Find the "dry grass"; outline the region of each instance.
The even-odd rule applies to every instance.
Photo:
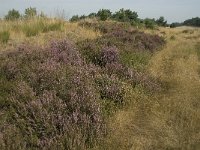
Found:
[[[155,93],[149,93],[139,86],[135,87],[134,89],[124,83],[125,92],[128,105],[116,112],[116,114],[106,120],[108,125],[108,135],[101,145],[95,149],[106,149],[111,150],[115,149],[120,150],[138,150],[177,149],[196,150],[200,149],[200,77],[200,59],[198,58],[196,45],[200,42],[200,29],[183,27],[173,29],[165,28],[161,28],[158,30],[145,30],[145,32],[158,34],[164,37],[168,43],[164,49],[153,56],[148,66],[148,71],[150,75],[160,79],[164,86],[164,91]],[[61,30],[44,33],[40,33],[36,36],[28,37],[22,32],[21,27],[26,23],[22,21],[18,21],[14,22],[0,22],[0,32],[5,30],[10,32],[10,38],[7,44],[0,44],[0,51],[11,49],[16,47],[20,44],[24,42],[40,45],[46,45],[49,41],[66,37],[75,42],[86,39],[94,39],[100,35],[99,32],[84,28],[75,23],[64,22]],[[57,20],[47,20],[48,25],[49,24]],[[31,21],[30,24],[35,24],[34,20]]]
[[[10,33],[10,37],[8,41],[8,43],[4,44],[5,43],[0,43],[0,52],[12,49],[16,47],[22,43],[28,43],[40,45],[46,45],[49,41],[57,39],[62,39],[66,37],[71,40],[75,42],[86,39],[93,39],[101,35],[99,34],[101,33],[81,27],[76,23],[71,23],[64,21],[56,19],[30,19],[32,20],[8,21],[0,21],[0,32],[7,31]],[[44,32],[40,31],[40,24],[42,20],[42,26],[49,26],[53,25],[57,23],[58,25],[61,21],[61,27],[53,31]],[[32,36],[27,36],[26,33],[27,27],[31,29],[30,33],[31,32],[34,32]]]
[[[128,107],[123,110],[118,112],[115,116],[110,119],[109,124],[109,135],[106,140],[102,149],[131,149],[135,150],[164,149],[178,149],[195,150],[200,149],[200,92],[200,74],[199,76],[200,61],[197,55],[196,44],[200,42],[199,37],[200,29],[189,29],[189,32],[184,33],[185,28],[169,29],[164,28],[159,31],[152,31],[155,32],[162,32],[168,42],[167,46],[153,57],[149,65],[149,73],[153,76],[160,79],[166,87],[164,92],[153,94],[148,94],[140,90],[131,92],[132,95],[130,99],[131,102]],[[176,40],[171,40],[170,36],[175,36]],[[197,36],[197,38],[192,38],[193,36]]]

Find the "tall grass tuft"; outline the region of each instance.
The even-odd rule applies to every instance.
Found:
[[[25,24],[23,27],[23,31],[27,38],[28,37],[35,36],[39,34],[40,30],[40,27],[37,25],[29,25]]]
[[[8,31],[3,31],[1,32],[0,33],[0,42],[4,44],[5,43],[7,43],[10,37],[10,32]]]
[[[43,19],[37,19],[35,20],[31,20],[27,23],[26,23],[22,26],[22,30],[24,34],[28,37],[35,36],[39,34],[40,33],[45,33],[51,31],[61,31],[63,24],[63,22],[62,21],[54,20],[56,21],[51,21],[51,22],[47,20]]]

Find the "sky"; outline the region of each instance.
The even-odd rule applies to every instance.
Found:
[[[194,17],[200,17],[200,0],[0,0],[0,18],[3,18],[8,11],[13,8],[20,11],[22,14],[26,8],[31,7],[36,7],[38,11],[42,11],[50,16],[64,16],[68,19],[73,15],[79,15],[88,14],[92,12],[96,12],[100,9],[104,8],[105,9],[110,9],[113,13],[121,8],[130,9],[137,12],[140,18],[158,18],[163,15],[169,23],[174,22],[181,22],[187,19]]]

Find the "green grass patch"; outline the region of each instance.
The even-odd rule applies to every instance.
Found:
[[[35,36],[39,34],[40,30],[40,27],[39,26],[35,26],[25,25],[23,28],[23,32],[26,36],[27,37]]]
[[[0,33],[0,43],[7,43],[10,37],[10,35],[9,31],[3,31],[1,32]]]
[[[52,31],[61,31],[63,24],[61,21],[51,22],[49,22],[45,20],[41,20],[34,22],[30,22],[28,25],[28,23],[23,25],[22,30],[24,34],[28,37],[35,36],[39,34],[40,33],[46,33]]]
[[[43,33],[51,31],[61,31],[61,30],[63,23],[61,22],[57,22],[49,24],[45,24],[42,22],[41,21],[42,27],[43,28],[41,28]]]
[[[144,70],[150,59],[152,54],[149,52],[123,52],[121,55],[121,59],[122,63],[131,68],[133,68],[139,70]]]

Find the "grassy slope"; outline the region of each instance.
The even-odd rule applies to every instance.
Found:
[[[161,80],[166,87],[165,92],[155,93],[146,93],[142,88],[138,87],[133,90],[129,85],[124,85],[131,91],[127,91],[126,97],[130,101],[129,105],[119,111],[107,121],[109,127],[108,131],[108,135],[102,144],[95,149],[177,149],[199,149],[200,133],[200,116],[200,101],[199,103],[200,96],[200,74],[199,76],[200,60],[198,57],[200,49],[196,46],[200,41],[200,29],[186,29],[180,28],[176,29],[162,29],[159,31],[144,31],[147,32],[159,34],[167,39],[168,43],[166,47],[151,58],[151,62],[147,68],[150,74]],[[75,42],[86,39],[94,39],[100,35],[100,33],[87,29],[82,28],[75,23],[65,23],[60,30],[46,33],[40,33],[36,36],[30,37],[25,36],[21,29],[16,32],[15,27],[16,23],[20,26],[26,24],[23,22],[13,22],[15,23],[0,22],[2,28],[0,30],[8,30],[10,33],[10,38],[7,44],[0,44],[0,51],[2,51],[17,47],[21,42],[35,43],[39,45],[44,45],[51,40],[55,38],[63,38],[67,36],[69,39]]]
[[[23,43],[29,43],[39,45],[43,45],[45,46],[49,41],[58,39],[62,39],[66,37],[74,42],[76,42],[80,40],[89,39],[93,39],[99,36],[100,34],[99,32],[95,32],[91,30],[87,29],[87,30],[81,27],[79,27],[77,23],[75,23],[63,22],[62,20],[52,19],[40,19],[36,19],[16,21],[0,21],[0,33],[5,31],[10,33],[10,35],[7,43],[2,43],[1,40],[1,36],[0,39],[0,52],[12,49],[18,46]],[[55,25],[56,27],[52,29],[53,30],[52,32],[49,28],[50,31],[46,31],[43,27],[43,25],[47,26],[51,26]],[[30,36],[25,35],[27,34],[31,34],[29,33],[35,34],[37,35]],[[43,30],[45,31],[40,31]]]
[[[132,104],[127,108],[117,113],[110,121],[110,136],[104,144],[106,149],[200,149],[200,98],[200,76],[199,72],[200,68],[200,60],[198,57],[200,49],[198,44],[200,41],[200,29],[191,29],[187,31],[183,28],[177,29],[161,29],[161,31],[152,31],[165,36],[168,42],[167,46],[161,51],[152,57],[149,67],[149,73],[158,78],[166,85],[166,91],[152,95],[148,95],[140,92],[135,92],[131,94],[136,98],[132,99]]]

